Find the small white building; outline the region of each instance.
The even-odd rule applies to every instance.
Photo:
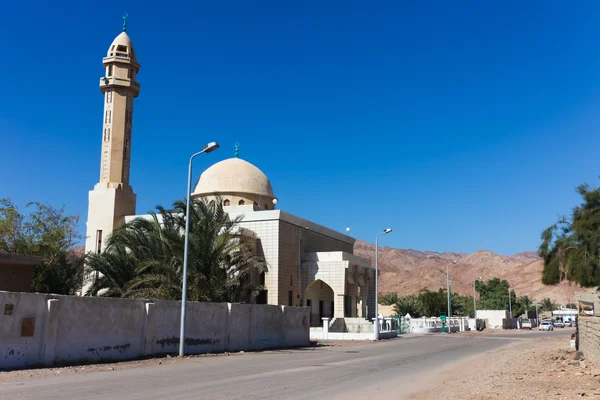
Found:
[[[556,310],[552,311],[552,315],[554,319],[559,319],[563,321],[564,322],[568,321],[572,322],[576,320],[576,318],[578,311],[575,309],[561,308],[560,310]]]
[[[509,312],[506,310],[477,310],[476,314],[476,318],[479,319],[486,320],[486,327],[492,329],[506,329],[508,325],[509,317]]]

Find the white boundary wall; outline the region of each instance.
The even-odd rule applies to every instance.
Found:
[[[177,352],[179,344],[180,301],[152,301],[107,298],[80,297],[25,293],[0,292],[0,369],[20,368],[70,363],[131,359],[151,355]],[[309,324],[310,310],[306,307],[293,307],[269,305],[188,302],[187,308],[185,345],[187,354],[192,354],[302,346],[309,345]]]

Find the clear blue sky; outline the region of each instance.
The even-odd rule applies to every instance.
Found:
[[[209,141],[218,141],[223,148],[196,160],[195,176],[211,164],[233,155],[235,141],[241,143],[241,157],[255,164],[269,176],[279,201],[279,208],[340,231],[350,226],[352,235],[373,243],[375,234],[388,226],[394,229],[380,244],[422,250],[471,252],[482,248],[506,254],[538,249],[540,232],[580,201],[572,188],[583,182],[598,184],[600,92],[600,3],[547,1],[517,2],[484,2],[314,1],[294,2],[280,1],[160,2],[144,1],[97,2],[5,2],[0,20],[1,75],[0,118],[0,195],[23,205],[28,201],[43,201],[80,215],[84,232],[88,192],[98,182],[103,99],[98,87],[103,71],[101,61],[114,37],[120,33],[122,13],[129,12],[128,29],[142,67],[138,77],[142,90],[135,104],[131,181],[138,198],[138,214],[185,196],[188,156]]]

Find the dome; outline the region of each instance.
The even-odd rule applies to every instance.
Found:
[[[195,196],[202,196],[227,193],[239,193],[255,195],[271,199],[275,198],[271,184],[268,178],[262,171],[252,164],[244,160],[237,158],[232,158],[218,162],[203,172],[198,181],[193,194]]]
[[[136,57],[132,42],[130,38],[127,33],[124,31],[114,39],[107,53],[107,57],[128,58],[135,61]]]

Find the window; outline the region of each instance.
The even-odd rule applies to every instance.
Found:
[[[310,299],[307,299],[306,302],[306,306],[312,309],[311,306],[312,306],[311,302],[312,303]]]
[[[116,51],[116,56],[122,58],[128,58],[127,50],[127,46],[123,45],[118,45]]]
[[[266,203],[264,206],[265,211],[266,210],[268,210],[268,206]]]
[[[290,286],[293,286],[293,277],[290,273]]]
[[[102,230],[97,230],[96,235],[96,253],[101,253],[102,247]]]
[[[113,67],[112,65],[108,65],[107,70],[107,77],[112,77],[113,73]]]
[[[289,306],[293,306],[293,291],[289,291],[288,294],[288,304]]]
[[[254,202],[253,204],[255,208],[258,208],[259,206],[257,202]]]
[[[110,123],[111,121],[111,111],[109,110],[107,110],[105,116],[105,123]]]
[[[128,70],[128,75],[127,77],[131,79],[132,77],[132,70],[130,67]]]
[[[265,285],[265,272],[263,272],[265,271],[261,272],[259,279],[259,284],[263,286]]]
[[[244,200],[240,200],[238,203],[238,205],[245,205],[245,201]]]
[[[230,206],[230,200],[227,199],[223,201],[223,206]]]

